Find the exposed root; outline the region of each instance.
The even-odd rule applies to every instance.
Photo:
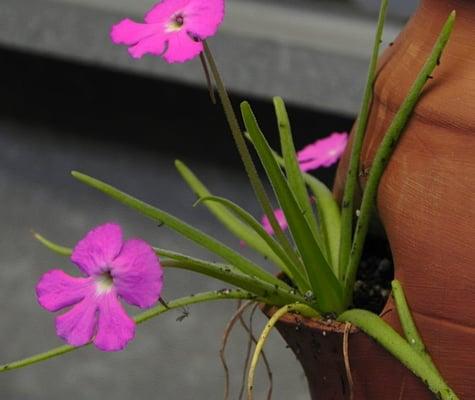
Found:
[[[352,325],[348,321],[345,325],[343,340],[343,351],[344,361],[347,379],[349,386],[350,400],[353,400],[354,396],[354,384],[352,376],[350,363],[349,356],[349,335]]]
[[[239,400],[242,400],[244,394],[246,381],[246,373],[248,368],[251,352],[252,347],[252,343],[257,344],[257,340],[253,333],[253,318],[257,308],[259,304],[256,304],[252,309],[249,318],[249,325],[247,325],[241,316],[240,320],[243,327],[249,334],[249,338],[243,372],[240,391],[239,396]],[[266,355],[264,351],[262,351],[262,358],[265,365],[269,383],[269,387],[267,395],[267,400],[271,400],[272,396],[273,386],[273,375],[271,367]]]
[[[241,323],[244,329],[249,333],[249,337],[248,342],[244,364],[242,377],[241,382],[241,386],[238,400],[242,400],[245,388],[246,379],[246,375],[251,354],[252,345],[253,341],[253,320],[256,309],[257,311],[258,303],[252,309],[249,318],[249,325],[243,324],[241,318]]]
[[[224,330],[220,350],[219,352],[220,358],[225,374],[224,400],[228,400],[229,396],[229,369],[226,360],[225,354],[225,350],[227,343],[229,337],[236,322],[242,318],[242,315],[248,307],[252,305],[254,301],[249,301],[243,304],[242,305],[240,300],[238,303],[238,307],[236,311],[228,322]]]
[[[288,312],[294,311],[293,307],[296,305],[285,305],[276,311],[269,320],[262,332],[256,344],[255,350],[251,361],[248,374],[247,385],[247,400],[253,400],[254,380],[257,364],[264,345],[271,331],[280,318]]]

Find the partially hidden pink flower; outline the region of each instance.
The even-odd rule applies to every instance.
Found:
[[[275,209],[274,214],[280,227],[284,231],[286,230],[288,226],[283,210],[279,209]],[[269,235],[273,235],[274,231],[270,223],[269,219],[266,215],[262,217],[262,221],[261,222],[263,227]]]
[[[308,145],[296,154],[300,168],[304,172],[317,169],[321,167],[328,167],[337,162],[342,155],[348,143],[348,133],[345,132],[341,133],[335,132],[325,138],[320,139],[311,144]],[[286,230],[288,226],[284,213],[281,209],[275,209],[274,213],[283,231]],[[266,215],[262,219],[262,224],[265,230],[271,235],[275,234]]]
[[[60,270],[52,270],[43,275],[36,286],[36,291],[39,304],[48,311],[54,312],[72,306],[66,313],[56,317],[56,333],[71,346],[81,346],[93,341],[97,348],[104,351],[117,351],[123,349],[135,335],[135,323],[126,313],[119,300],[123,298],[127,303],[143,308],[148,308],[158,301],[163,284],[163,271],[159,261],[152,248],[144,240],[137,239],[123,240],[121,227],[113,223],[107,223],[92,230],[75,246],[71,259],[85,276],[73,277]]]
[[[163,57],[169,63],[185,62],[194,58],[203,51],[203,40],[215,34],[224,17],[224,0],[162,0],[153,7],[145,16],[145,23],[137,23],[127,18],[112,27],[111,38],[114,43],[130,46],[128,51],[133,58],[140,58],[146,54],[150,54]]]
[[[311,144],[308,145],[296,154],[297,156],[301,170],[304,172],[317,169],[321,167],[328,167],[337,162],[345,150],[348,140],[348,133],[341,133],[335,132],[325,138],[320,139]]]

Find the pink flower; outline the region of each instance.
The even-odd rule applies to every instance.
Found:
[[[195,57],[203,51],[203,40],[215,34],[224,17],[224,0],[162,0],[153,7],[145,16],[145,23],[136,23],[128,18],[113,26],[111,33],[113,43],[128,45],[131,56],[135,58],[140,58],[146,54],[161,56],[169,63],[184,62]]]
[[[325,138],[320,139],[311,144],[308,145],[297,153],[297,157],[301,171],[305,172],[323,167],[328,167],[337,162],[342,155],[346,147],[348,140],[348,133],[345,132],[341,133],[335,132]],[[274,213],[283,231],[287,229],[288,225],[283,212],[281,209],[275,209]],[[262,219],[263,228],[271,235],[275,234],[266,215]]]
[[[322,167],[328,167],[337,162],[343,153],[348,141],[348,133],[339,133],[335,132],[323,139],[320,139],[306,147],[297,153],[297,155],[301,170],[305,172]]]
[[[284,231],[287,229],[288,225],[284,214],[282,210],[280,209],[274,209],[274,214],[280,227]],[[274,231],[267,216],[263,216],[261,222],[263,227],[269,235],[273,235]]]
[[[158,259],[151,247],[139,238],[123,241],[121,226],[108,222],[90,231],[74,248],[71,259],[85,276],[81,277],[73,277],[60,270],[52,270],[43,275],[36,287],[36,291],[39,304],[47,310],[54,312],[73,305],[70,310],[56,318],[56,333],[71,346],[81,346],[93,341],[98,348],[104,351],[117,351],[123,349],[135,335],[135,323],[126,313],[118,298],[121,298],[130,304],[143,308],[151,307],[159,298],[163,283],[163,271]]]

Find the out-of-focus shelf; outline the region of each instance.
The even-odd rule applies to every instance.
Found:
[[[227,5],[227,16],[220,34],[210,41],[216,57],[229,88],[235,92],[261,97],[280,95],[297,105],[346,114],[353,114],[357,112],[365,77],[375,23],[374,18],[369,18],[356,12],[354,7],[340,3],[327,7],[317,2],[298,8],[286,4],[243,0],[228,0]],[[198,61],[182,65],[168,65],[160,59],[149,57],[139,61],[130,59],[125,49],[112,45],[108,33],[113,23],[127,16],[138,20],[156,0],[2,0],[0,7],[0,45],[27,51],[50,55],[84,63],[176,80],[195,85],[203,85],[204,81]],[[387,23],[385,31],[385,43],[392,41],[400,29],[400,23]]]

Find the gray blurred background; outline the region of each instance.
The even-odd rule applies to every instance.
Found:
[[[33,286],[43,272],[56,267],[74,275],[74,266],[66,259],[50,253],[32,239],[31,229],[70,247],[91,227],[110,220],[120,222],[129,236],[139,236],[158,246],[213,259],[208,253],[72,179],[68,171],[75,169],[91,174],[170,212],[239,249],[239,243],[202,208],[193,208],[194,197],[172,166],[175,158],[183,159],[215,193],[229,197],[257,216],[261,215],[241,169],[220,109],[210,104],[198,62],[170,66],[159,59],[130,60],[125,49],[111,45],[108,35],[111,24],[127,16],[140,18],[155,1],[147,0],[0,0],[0,364],[61,345],[54,332],[54,317],[37,306]],[[228,0],[228,14],[220,34],[209,42],[236,104],[245,98],[251,101],[267,135],[276,144],[271,96],[281,94],[288,104],[298,147],[336,130],[349,130],[358,107],[365,75],[377,5],[373,0],[334,1],[302,0]],[[123,353],[105,354],[91,347],[27,368],[0,375],[0,399],[160,399],[164,400],[221,399],[224,374],[217,356],[223,328],[236,306],[232,302],[190,306],[190,316],[179,323],[180,311],[173,311],[138,327],[137,337]],[[298,363],[277,334],[273,334],[266,348],[274,373],[274,400],[308,399],[306,383]],[[168,299],[222,287],[221,283],[189,273],[167,270],[164,297]],[[227,353],[232,373],[232,399],[237,398],[247,337],[239,328],[232,335]],[[392,41],[416,3],[412,1],[394,2],[383,45]],[[265,399],[266,381],[261,371],[256,389],[256,399]],[[334,169],[319,172],[319,177],[331,184]],[[257,314],[256,327],[261,328],[265,320]],[[266,263],[244,248],[245,255]]]

